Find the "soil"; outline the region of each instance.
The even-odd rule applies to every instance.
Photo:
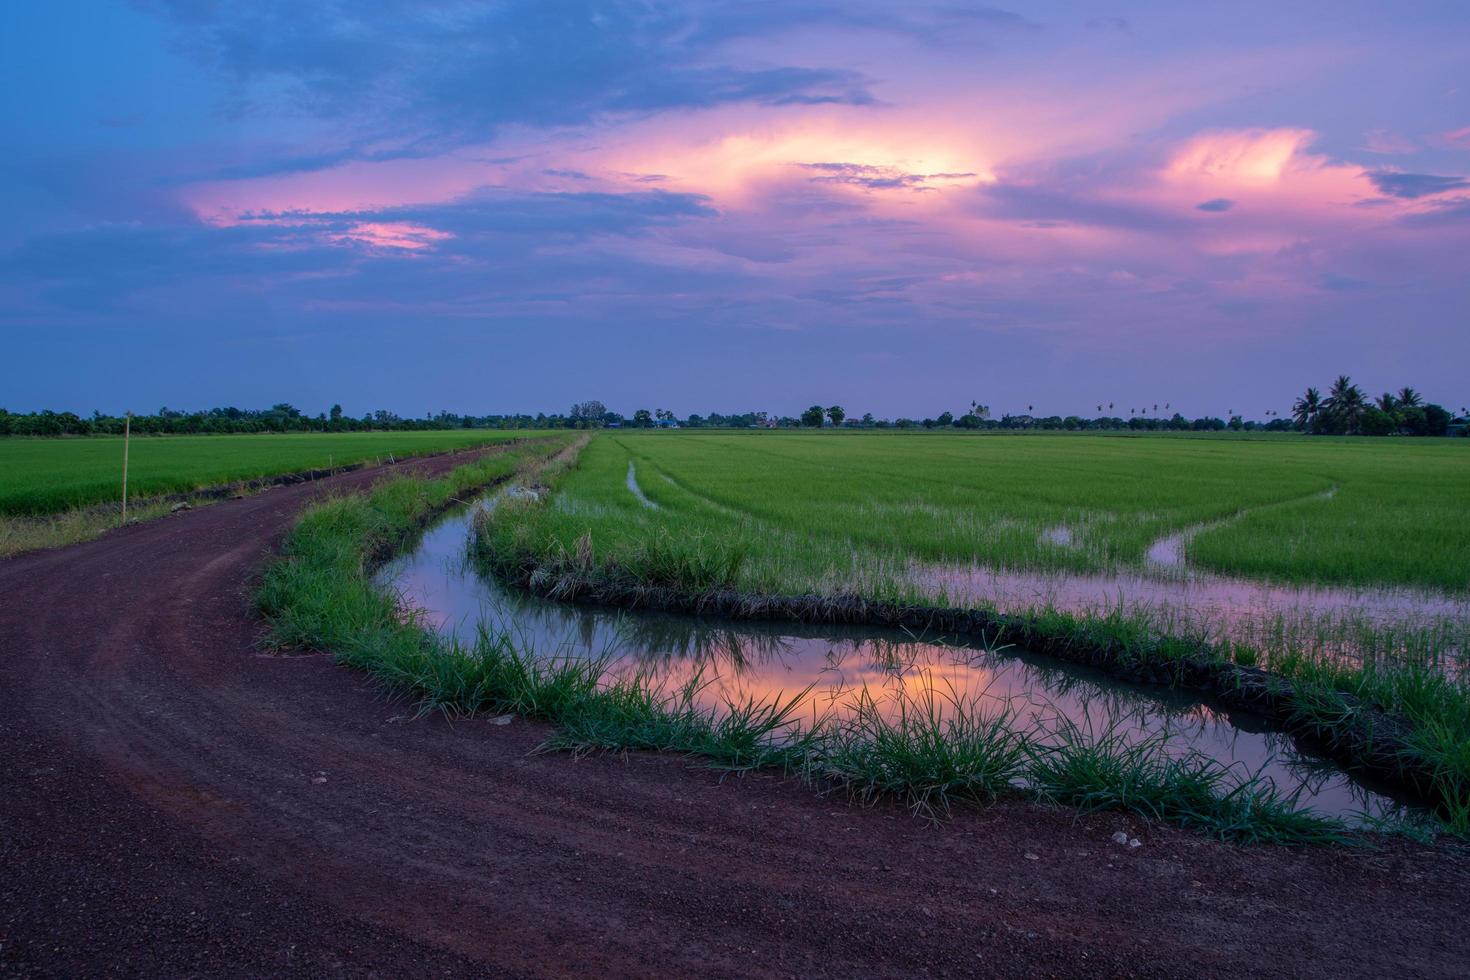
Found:
[[[248,591],[263,561],[304,504],[330,490],[363,490],[384,473],[365,469],[124,528],[87,544],[0,561],[0,972],[9,975],[776,975],[1463,975],[1469,950],[1470,858],[1452,849],[1392,841],[1350,849],[1240,848],[1110,813],[1079,819],[1072,812],[1008,802],[932,826],[894,808],[859,809],[772,774],[728,779],[677,756],[572,756],[534,751],[549,730],[523,721],[415,719],[411,706],[386,703],[366,679],[319,654],[284,656],[262,652]],[[397,466],[392,472],[448,470],[464,455]],[[1118,830],[1142,841],[1137,848],[1112,841]]]

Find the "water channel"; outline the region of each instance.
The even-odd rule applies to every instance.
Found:
[[[1020,725],[1052,727],[1060,716],[1094,732],[1118,725],[1133,738],[1167,732],[1171,751],[1198,751],[1251,773],[1261,773],[1286,792],[1299,792],[1302,804],[1352,822],[1395,815],[1414,817],[1419,810],[1304,750],[1259,718],[1218,709],[1186,693],[1118,681],[1099,671],[1010,648],[990,649],[971,638],[914,635],[865,627],[736,621],[648,611],[614,610],[554,602],[504,587],[478,573],[465,556],[475,510],[495,503],[492,495],[447,513],[427,529],[413,548],[383,566],[375,577],[439,630],[472,642],[480,627],[512,633],[520,647],[544,656],[613,656],[612,671],[648,671],[673,686],[698,673],[703,683],[700,700],[713,707],[750,698],[762,701],[814,688],[803,710],[808,720],[828,711],[841,711],[863,687],[877,700],[905,690],[912,695],[936,683],[947,691],[1007,701]]]

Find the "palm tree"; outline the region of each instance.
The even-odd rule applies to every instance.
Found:
[[[1376,404],[1379,409],[1385,413],[1392,414],[1399,407],[1399,403],[1395,396],[1390,393],[1384,393],[1376,400]]]
[[[1304,395],[1295,400],[1292,410],[1298,428],[1306,429],[1322,409],[1322,398],[1319,390],[1314,387],[1309,387]]]
[[[1359,387],[1353,384],[1348,376],[1342,375],[1335,381],[1323,403],[1323,409],[1332,420],[1335,428],[1348,433],[1356,432],[1366,404],[1366,399]]]
[[[1422,406],[1422,398],[1419,393],[1410,387],[1403,387],[1397,395],[1397,401],[1401,407],[1410,408]]]

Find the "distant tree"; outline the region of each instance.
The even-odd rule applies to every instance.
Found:
[[[1376,401],[1376,405],[1379,411],[1387,415],[1392,416],[1397,409],[1399,405],[1398,401],[1392,393],[1383,393]]]
[[[1304,394],[1294,402],[1292,411],[1298,427],[1304,430],[1309,428],[1322,408],[1322,397],[1318,389],[1314,387],[1309,387]]]
[[[870,427],[875,425],[875,419],[871,412],[864,414],[861,419],[862,425]]]
[[[573,424],[579,427],[599,426],[603,423],[608,412],[606,406],[599,400],[594,399],[573,404],[569,413],[569,417]]]
[[[951,427],[954,423],[954,417],[951,412],[945,411],[939,415],[936,421],[937,425],[943,427]]]
[[[341,422],[343,415],[343,410],[341,404],[333,404],[330,409],[330,413],[329,417],[331,422],[335,424]]]
[[[1381,408],[1381,400],[1379,405],[1372,405],[1365,407],[1360,420],[1360,430],[1363,435],[1374,436],[1383,436],[1393,434],[1398,429],[1398,421],[1392,411]]]
[[[635,426],[644,428],[651,427],[653,420],[652,413],[646,409],[639,409],[634,412],[633,420]]]
[[[1411,387],[1404,387],[1399,392],[1397,396],[1397,400],[1402,406],[1411,408],[1416,407],[1421,407],[1423,404],[1420,394]]]
[[[813,405],[802,413],[800,418],[802,426],[811,427],[821,427],[825,417],[825,410],[820,405]]]
[[[1440,405],[1431,403],[1424,406],[1425,425],[1421,434],[1431,436],[1447,436],[1452,414]]]
[[[845,409],[839,405],[833,405],[828,408],[826,413],[833,426],[841,427],[846,416]]]
[[[1351,382],[1349,376],[1343,375],[1338,377],[1330,389],[1327,397],[1323,402],[1322,410],[1326,414],[1332,431],[1342,433],[1355,433],[1359,431],[1360,422],[1367,400],[1359,387]]]

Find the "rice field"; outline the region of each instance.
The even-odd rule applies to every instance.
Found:
[[[441,430],[435,431],[134,437],[129,448],[129,497],[135,498],[187,492],[211,486],[356,463],[456,449],[535,434],[519,431],[469,430]],[[49,515],[76,508],[121,501],[123,444],[122,438],[89,437],[70,439],[0,439],[0,517]]]
[[[897,624],[906,608],[921,614],[991,623],[1022,647],[1108,665],[1125,676],[1214,690],[1256,668],[1293,690],[1278,714],[1316,731],[1362,765],[1383,745],[1383,724],[1402,732],[1384,767],[1424,774],[1455,827],[1470,828],[1470,674],[1462,668],[1470,640],[1470,539],[1462,515],[1470,501],[1470,455],[1461,444],[1319,440],[1149,439],[753,433],[711,435],[657,432],[600,434],[543,499],[500,507],[477,527],[476,554],[485,571],[549,597],[727,615]],[[1211,681],[1186,680],[1203,664]]]
[[[1470,445],[1447,441],[1407,440],[1056,437],[789,433],[710,434],[652,432],[605,434],[595,439],[562,489],[545,529],[567,546],[586,533],[597,555],[627,559],[663,540],[671,549],[741,557],[735,587],[827,590],[833,585],[916,562],[1010,569],[1167,577],[1179,570],[1156,567],[1149,549],[1171,535],[1186,534],[1182,557],[1190,568],[1226,576],[1297,584],[1412,588],[1464,595],[1470,583]]]

